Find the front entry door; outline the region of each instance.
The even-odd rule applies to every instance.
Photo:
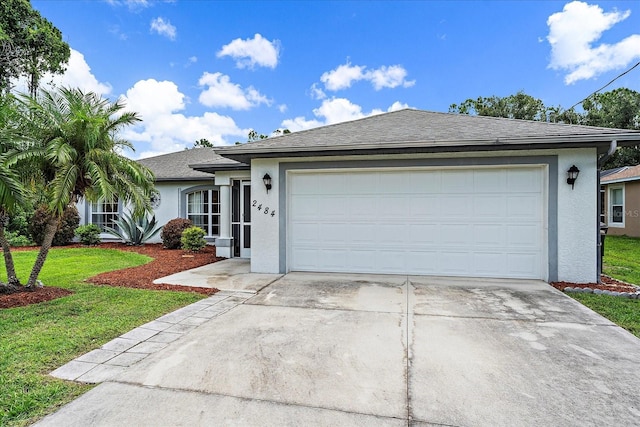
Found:
[[[251,204],[250,181],[244,181],[234,180],[232,187],[232,236],[234,239],[234,257],[249,258],[251,254]]]

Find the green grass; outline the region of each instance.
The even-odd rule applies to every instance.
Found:
[[[623,281],[635,284],[640,284],[640,239],[623,236],[606,236],[605,241],[605,255],[603,265],[604,274]],[[591,309],[632,333],[640,339],[640,300],[633,300],[605,295],[583,294],[570,293],[569,295]]]
[[[636,337],[640,338],[640,301],[618,297],[605,295],[585,294],[569,293],[569,295],[594,311],[635,335]]]
[[[128,331],[173,310],[201,299],[203,295],[180,292],[158,291],[91,285],[81,281],[99,273],[144,264],[152,259],[135,253],[95,248],[81,249],[55,249],[51,251],[40,276],[45,285],[71,289],[75,294],[51,301],[24,307],[0,310],[0,426],[25,425],[50,412],[88,390],[90,386],[55,379],[47,375],[50,371]],[[18,276],[24,281],[36,256],[36,251],[14,253]]]
[[[605,239],[605,254],[603,266],[603,272],[607,275],[626,282],[640,285],[640,239],[623,236],[607,236]]]

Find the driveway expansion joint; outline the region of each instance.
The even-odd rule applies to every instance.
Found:
[[[165,348],[168,344],[180,338],[206,322],[217,317],[243,303],[256,294],[246,292],[219,292],[207,298],[178,309],[159,318],[131,330],[95,349],[78,357],[48,374],[56,378],[84,383],[99,383],[107,381],[122,370]]]

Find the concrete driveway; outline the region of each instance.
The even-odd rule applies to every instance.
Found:
[[[640,340],[544,283],[536,281],[472,280],[414,277],[291,273],[277,280],[238,306],[205,322],[160,351],[126,369],[37,424],[43,426],[158,426],[183,425],[280,426],[284,425],[359,426],[501,426],[638,425],[640,421]]]

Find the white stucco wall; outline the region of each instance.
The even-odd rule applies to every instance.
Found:
[[[490,152],[480,153],[457,153],[425,155],[378,156],[367,159],[386,159],[444,158],[522,156],[558,156],[557,183],[557,246],[558,280],[577,282],[592,282],[597,280],[597,229],[597,154],[595,148],[585,149]],[[270,273],[280,273],[280,214],[279,210],[280,198],[287,196],[279,193],[279,171],[281,164],[286,162],[362,160],[362,157],[355,156],[334,158],[321,157],[317,158],[265,159],[253,160],[251,173],[252,187],[252,198],[264,207],[277,208],[275,217],[253,210],[251,268],[253,272]],[[581,171],[573,191],[566,181],[566,172],[574,163]],[[267,195],[262,179],[265,173],[271,174],[273,187]]]
[[[558,157],[558,280],[573,282],[597,282],[597,228],[598,224],[597,199],[599,192],[597,186],[597,158],[595,149],[564,150]],[[568,169],[574,164],[581,170],[573,188],[566,183]]]
[[[205,185],[213,185],[213,176],[211,180],[188,181],[157,182],[155,188],[160,192],[160,205],[153,211],[159,226],[163,226],[169,221],[175,218],[181,217],[181,204],[185,202],[181,200],[180,195],[181,191],[193,187]],[[85,224],[91,219],[86,217],[87,211],[85,201],[78,203],[78,208],[81,219],[80,224]],[[161,243],[160,232],[156,236],[148,241],[150,243]],[[102,234],[103,239],[115,238],[108,234]],[[125,206],[125,212],[129,212]]]
[[[262,205],[262,209],[258,211],[256,207],[252,207],[251,272],[259,273],[278,273],[280,260],[279,253],[279,223],[280,219],[279,198],[279,160],[261,159],[252,161],[251,168],[251,198],[256,201],[257,206]],[[267,193],[263,180],[266,172],[272,177],[272,189]],[[268,213],[264,214],[265,207],[269,209]],[[276,213],[272,217],[271,213],[275,209]]]

